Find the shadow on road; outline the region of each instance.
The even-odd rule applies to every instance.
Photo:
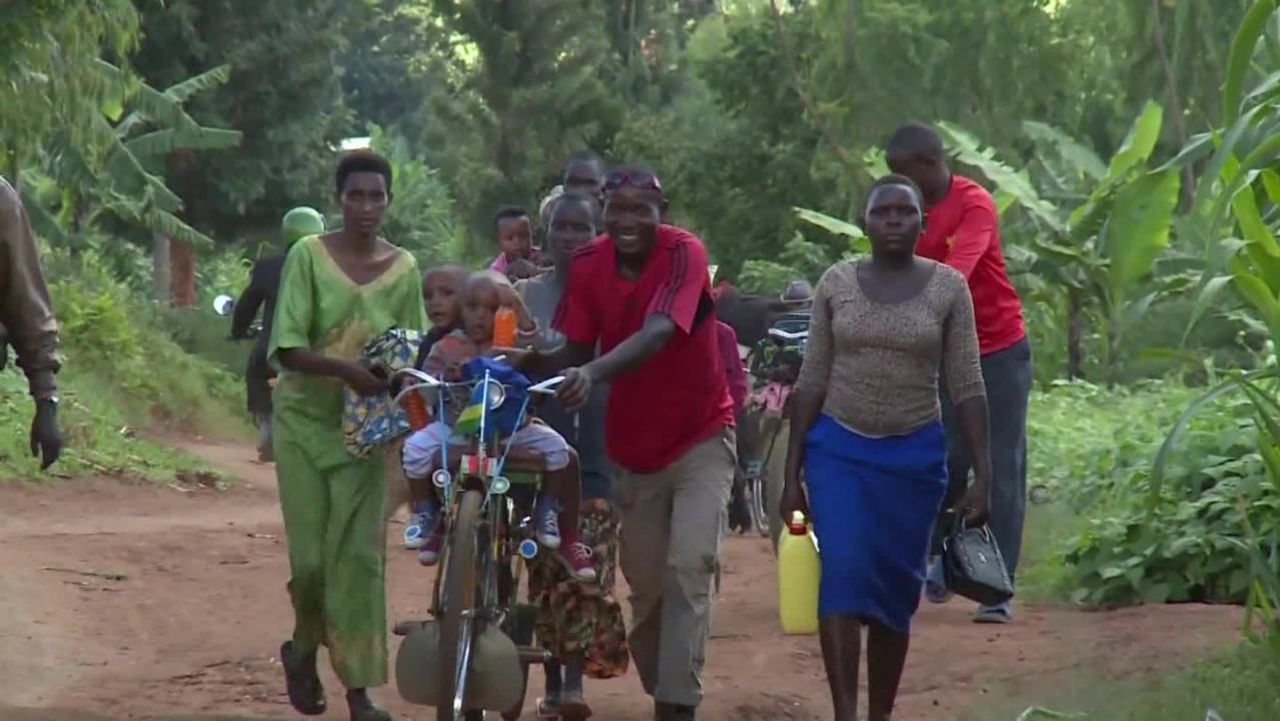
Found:
[[[138,716],[131,714],[124,716],[111,716],[95,714],[81,710],[37,709],[23,709],[0,706],[0,719],[7,721],[276,721],[267,717],[255,716],[204,715],[196,714],[166,715],[158,716]]]

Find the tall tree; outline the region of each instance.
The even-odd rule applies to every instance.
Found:
[[[442,169],[469,224],[477,233],[486,235],[490,216],[499,204],[536,202],[536,194],[574,150],[605,144],[618,126],[620,109],[599,78],[606,51],[600,28],[602,19],[594,5],[576,0],[543,0],[535,4],[521,0],[433,0],[442,25],[438,50],[451,67],[431,105],[436,120],[427,129],[426,147]]]
[[[780,70],[785,64],[770,17],[757,8],[709,20],[697,30],[686,51],[695,74],[686,79],[682,92],[666,107],[632,113],[618,140],[618,149],[623,155],[655,164],[667,187],[676,219],[699,232],[725,274],[735,277],[745,261],[754,258],[777,258],[798,229],[791,207],[813,202],[825,210],[843,211],[841,196],[812,173],[815,159],[821,155],[819,132],[801,115],[787,74]],[[810,23],[787,23],[787,45],[795,49],[801,64],[811,63],[817,37]]]
[[[347,46],[340,56],[343,91],[352,116],[346,132],[351,135],[364,135],[372,123],[416,142],[422,137],[430,120],[427,104],[436,82],[448,69],[437,49],[436,40],[443,31],[441,20],[433,11],[431,0],[352,0],[347,6],[345,29],[348,39]]]
[[[240,130],[244,134],[239,152],[207,155],[178,153],[170,158],[168,173],[173,189],[186,200],[187,222],[223,240],[247,231],[276,226],[284,209],[302,202],[321,204],[329,194],[326,173],[332,166],[334,147],[346,122],[335,58],[344,43],[340,4],[335,0],[274,0],[254,4],[229,0],[146,0],[143,9],[145,40],[132,62],[137,70],[152,85],[168,86],[216,64],[229,64],[233,72],[228,83],[217,92],[191,99],[190,114],[203,124]]]

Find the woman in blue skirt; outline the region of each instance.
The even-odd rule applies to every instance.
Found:
[[[870,191],[861,224],[871,240],[871,257],[839,262],[825,272],[816,290],[804,363],[793,396],[793,416],[781,510],[785,519],[797,510],[811,515],[821,555],[820,638],[837,721],[855,720],[862,625],[868,626],[869,721],[890,720],[909,644],[909,627],[921,594],[933,523],[947,489],[946,442],[940,419],[937,369],[942,368],[974,461],[974,480],[957,508],[972,522],[984,518],[988,507],[990,469],[987,408],[971,299],[964,276],[949,267],[913,254],[923,223],[921,192],[910,179],[892,174],[877,181]]]

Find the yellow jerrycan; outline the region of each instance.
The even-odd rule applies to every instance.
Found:
[[[818,596],[820,576],[819,552],[817,542],[809,525],[801,513],[795,512],[779,542],[778,559],[779,610],[782,629],[786,635],[812,635],[818,632]]]

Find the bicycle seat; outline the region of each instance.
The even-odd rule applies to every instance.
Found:
[[[792,331],[785,330],[775,326],[768,331],[770,337],[785,341],[798,341],[807,339],[808,335],[808,331],[807,327],[802,330]]]

